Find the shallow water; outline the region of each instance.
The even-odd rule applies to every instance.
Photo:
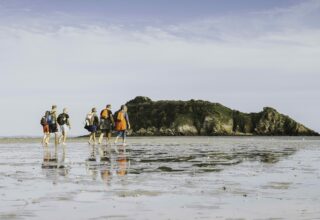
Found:
[[[189,137],[169,138],[129,138],[127,148],[119,147],[119,154],[112,149],[98,146],[92,147],[87,144],[85,139],[71,139],[65,148],[59,146],[56,150],[53,145],[43,149],[38,139],[0,139],[0,219],[320,219],[320,138],[313,138],[227,137],[201,137],[197,138]]]

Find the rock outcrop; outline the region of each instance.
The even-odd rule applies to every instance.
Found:
[[[230,109],[218,103],[212,103],[200,100],[180,101],[153,101],[146,97],[139,96],[127,103],[130,119],[132,126],[131,134],[139,136],[191,136],[200,135],[204,136],[225,135],[269,135],[310,136],[319,134],[311,130],[287,116],[279,113],[274,109],[269,107],[265,107],[262,112],[249,114]]]

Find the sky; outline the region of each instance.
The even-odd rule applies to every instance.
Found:
[[[259,112],[266,106],[272,107],[314,130],[320,132],[319,102],[320,94],[320,0],[169,0],[67,0],[0,0],[0,73],[1,119],[0,136],[41,136],[40,117],[55,103],[60,113],[65,106],[69,109],[72,125],[71,136],[87,134],[82,125],[86,114],[93,107],[101,109],[107,104],[112,104],[114,112],[122,104],[138,96],[147,96],[154,100],[180,100],[201,99],[220,103],[228,107],[245,112]]]

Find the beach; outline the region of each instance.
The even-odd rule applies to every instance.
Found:
[[[119,153],[109,148],[103,153],[104,146],[97,145],[92,147],[82,138],[70,138],[66,146],[55,148],[51,143],[47,149],[40,144],[40,138],[0,138],[0,219],[262,219],[320,219],[320,137],[151,137],[129,138],[127,147],[118,147]]]

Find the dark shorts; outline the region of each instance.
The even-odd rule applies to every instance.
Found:
[[[87,128],[88,131],[92,133],[96,132],[97,130],[97,126],[93,125],[89,125]]]
[[[108,133],[106,134],[111,133],[112,133],[112,130],[110,129],[100,129],[101,133]]]
[[[49,127],[49,131],[50,133],[54,133],[58,132],[58,128],[57,124],[50,124]]]
[[[112,130],[112,124],[110,120],[108,119],[101,119],[99,127],[99,130],[103,133],[110,133]]]

